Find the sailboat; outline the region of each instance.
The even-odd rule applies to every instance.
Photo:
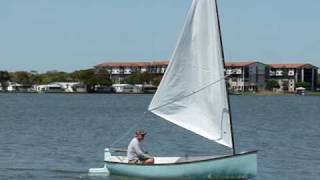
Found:
[[[183,30],[166,71],[160,84],[148,108],[149,111],[164,119],[203,137],[230,148],[230,154],[222,156],[174,157],[155,157],[155,165],[129,164],[125,156],[114,156],[110,154],[114,152],[110,148],[105,149],[105,164],[104,168],[96,169],[90,169],[90,173],[108,173],[115,175],[143,178],[160,179],[244,179],[254,177],[257,172],[257,151],[236,153],[234,142],[229,98],[227,90],[224,69],[224,55],[222,43],[217,0],[193,0],[192,4],[187,16]]]

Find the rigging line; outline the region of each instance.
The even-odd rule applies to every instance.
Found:
[[[124,134],[119,138],[113,142],[113,143],[108,146],[111,147],[117,144],[121,141],[126,137],[128,136],[130,132],[131,132],[136,128],[137,128],[138,125],[136,124],[134,125]]]
[[[164,104],[154,108],[153,108],[148,111],[152,111],[151,112],[158,109],[174,103],[175,102],[191,96],[203,90],[204,90],[209,87],[223,80],[224,80],[237,72],[233,71],[230,75],[226,76],[222,77],[224,78],[218,79],[218,80],[208,84],[208,85],[205,86],[195,91],[194,91],[191,93],[176,99]]]
[[[129,133],[135,130],[137,130],[137,129],[139,125],[140,124],[134,124],[131,128],[126,131],[127,132],[123,134],[120,138],[116,139],[113,143],[109,145],[110,148],[115,145],[119,143],[121,141],[128,136],[129,136]],[[144,112],[142,118],[143,119],[145,119],[146,115],[146,112]]]

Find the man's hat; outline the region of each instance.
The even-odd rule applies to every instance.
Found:
[[[138,130],[137,132],[136,130],[136,135],[146,135],[147,133],[143,130]]]

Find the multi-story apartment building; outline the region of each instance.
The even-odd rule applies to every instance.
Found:
[[[166,70],[169,61],[153,61],[151,62],[108,62],[97,65],[95,68],[100,69],[106,69],[109,73],[111,77],[115,82],[120,83],[123,79],[129,75],[136,73],[142,73],[146,72],[156,74],[163,75]]]
[[[269,65],[256,61],[244,61],[242,62],[226,62],[225,71],[227,78],[229,89],[233,91],[254,91],[261,90],[265,89],[267,80],[270,79],[274,79],[278,80],[280,86],[280,90],[294,92],[296,87],[296,82],[309,82],[311,90],[316,90],[317,86],[318,68],[310,64],[273,64]],[[112,79],[117,83],[121,83],[124,78],[129,75],[136,73],[140,73],[147,72],[156,74],[163,75],[168,65],[169,61],[152,61],[150,62],[109,62],[97,65],[96,68],[107,69]]]
[[[280,86],[280,90],[292,92],[294,92],[296,87],[296,83],[301,82],[306,82],[310,84],[310,89],[315,91],[317,87],[318,69],[316,66],[309,64],[270,64],[270,68],[269,73],[270,79],[277,79]]]
[[[267,76],[266,71],[268,66],[264,64],[256,61],[250,61],[248,62],[226,62],[225,67],[225,71],[227,78],[228,86],[229,84],[229,89],[233,91],[252,91],[263,90],[265,87]]]

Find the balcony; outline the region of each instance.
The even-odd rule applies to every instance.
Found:
[[[133,71],[129,68],[125,68],[127,69],[124,69],[124,74],[131,74],[132,72]]]
[[[227,69],[226,72],[227,75],[231,75],[232,73],[232,69]]]
[[[242,69],[234,69],[235,74],[239,74],[237,75],[242,74]]]
[[[295,75],[294,70],[289,70],[288,72],[288,76],[294,76]]]
[[[276,74],[276,72],[274,71],[269,71],[269,76],[275,76]]]
[[[112,69],[111,74],[120,74],[120,70],[118,69]]]
[[[283,76],[283,71],[281,70],[277,70],[276,72],[276,76]]]

